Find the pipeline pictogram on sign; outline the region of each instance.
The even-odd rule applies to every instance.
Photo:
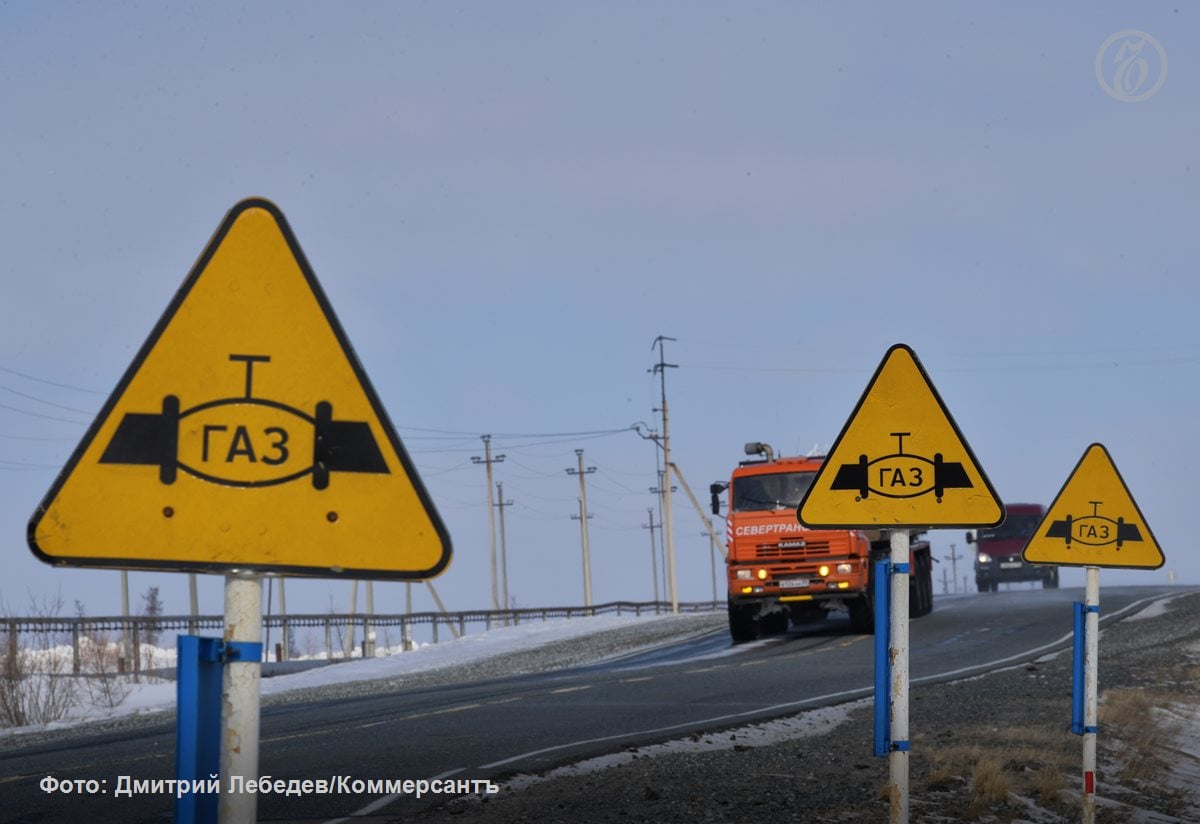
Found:
[[[950,488],[969,488],[973,486],[962,463],[945,461],[941,453],[935,453],[932,459],[904,451],[904,438],[911,436],[911,432],[894,432],[890,435],[897,437],[897,452],[872,459],[861,454],[857,463],[840,465],[830,486],[831,490],[856,491],[858,501],[868,498],[872,493],[891,498],[913,498],[933,493],[938,503],[942,502],[944,490]]]
[[[319,401],[311,414],[277,400],[253,396],[254,365],[270,363],[270,355],[230,354],[228,360],[245,364],[245,395],[205,401],[181,411],[179,397],[167,394],[158,413],[125,413],[99,461],[105,464],[158,465],[160,482],[170,485],[176,481],[178,469],[205,481],[232,487],[261,487],[287,483],[310,475],[314,489],[327,489],[333,472],[388,473],[388,467],[367,422],[334,420],[331,402]]]
[[[1062,520],[1052,520],[1044,536],[1048,538],[1062,538],[1069,548],[1073,541],[1088,546],[1105,546],[1115,543],[1115,549],[1119,551],[1126,541],[1142,542],[1142,535],[1137,523],[1127,523],[1124,517],[1113,519],[1099,514],[1099,508],[1103,501],[1088,501],[1093,507],[1092,514],[1076,518],[1069,513]]]

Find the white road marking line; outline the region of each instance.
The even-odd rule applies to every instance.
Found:
[[[580,740],[534,750],[482,765],[478,769],[489,769],[510,764],[543,754],[564,750],[579,746],[663,733],[760,715],[781,710],[796,708],[820,702],[869,695],[875,691],[872,685],[759,708],[705,719],[699,719],[666,726]],[[948,678],[969,672],[986,671],[993,667],[1019,660],[1024,660],[1035,654],[1060,645],[1070,640],[1074,633],[1068,633],[1055,641],[993,661],[913,679],[909,683],[918,683]],[[1164,597],[1159,595],[1139,600],[1121,609],[1103,616],[1110,622],[1118,616],[1144,604]]]
[[[343,824],[357,817],[365,816],[385,807],[400,797],[400,794],[391,794],[381,797],[347,816],[326,821],[325,824]],[[464,771],[466,768],[458,768],[441,773],[431,778],[430,781],[446,778]]]

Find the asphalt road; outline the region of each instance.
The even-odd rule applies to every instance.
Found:
[[[846,621],[834,618],[780,636],[734,647],[723,630],[687,642],[571,670],[420,689],[405,689],[364,698],[266,707],[262,719],[260,774],[287,779],[372,779],[493,778],[517,771],[538,771],[587,756],[782,715],[870,695],[873,663],[872,637],[852,634]],[[0,755],[0,822],[158,822],[171,820],[173,799],[166,796],[113,797],[118,775],[165,780],[174,777],[174,728],[165,726],[74,738],[68,741],[10,750]],[[1069,644],[1072,601],[1082,599],[1080,590],[1011,591],[939,600],[934,613],[912,622],[910,662],[914,696],[923,682],[961,677],[1030,658]],[[388,815],[416,811],[415,800],[348,793],[298,797],[260,796],[259,820],[334,820],[354,813]],[[1139,587],[1102,590],[1102,623],[1119,616],[1128,605],[1170,592],[1165,588]],[[94,797],[41,793],[37,781],[49,773],[60,779],[105,779],[107,793]]]

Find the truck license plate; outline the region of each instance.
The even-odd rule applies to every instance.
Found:
[[[792,579],[783,579],[779,581],[779,586],[782,588],[800,588],[809,586],[809,579],[801,578],[794,578]]]
[[[1023,564],[1020,562],[1004,562],[1000,564],[1000,569],[1011,569],[1020,568]]]

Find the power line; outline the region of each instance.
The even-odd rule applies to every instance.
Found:
[[[11,406],[7,404],[0,403],[0,408],[6,409],[27,416],[41,419],[73,424],[79,426],[86,426],[87,422],[63,418],[30,411]]]
[[[37,396],[22,392],[7,386],[0,384],[0,390],[5,391],[23,398],[55,408],[66,411],[75,412],[85,415],[91,416],[95,414],[94,410],[86,410],[46,400]]]
[[[100,396],[107,396],[109,393],[44,379],[5,367],[0,367],[0,371],[32,381],[43,384],[88,394],[92,394]]]

